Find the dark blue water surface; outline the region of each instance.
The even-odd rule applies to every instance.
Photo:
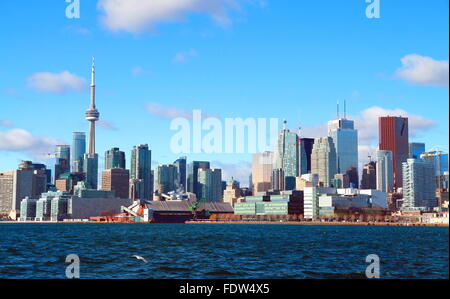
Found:
[[[367,266],[366,255],[377,254],[381,261],[381,278],[449,278],[448,227],[397,227],[363,226],[229,225],[205,224],[0,224],[0,278],[66,278],[66,255],[77,254],[81,261],[80,268],[81,278],[291,278],[363,278]],[[132,255],[144,256],[148,263],[135,259]]]

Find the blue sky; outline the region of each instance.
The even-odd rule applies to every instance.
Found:
[[[421,1],[409,0],[380,1],[381,18],[367,19],[365,11],[368,4],[363,0],[328,1],[222,0],[119,0],[120,7],[115,7],[112,0],[80,0],[80,19],[67,19],[65,11],[68,4],[63,0],[18,1],[2,0],[0,6],[0,157],[0,170],[13,170],[21,159],[29,159],[49,163],[44,158],[56,143],[71,143],[71,132],[89,129],[83,115],[89,104],[89,92],[84,83],[89,82],[91,56],[96,55],[97,106],[103,122],[97,131],[97,148],[101,156],[109,147],[118,146],[128,154],[134,144],[148,143],[152,149],[155,163],[171,163],[179,155],[171,152],[169,144],[174,132],[169,129],[172,116],[189,114],[192,109],[201,109],[203,113],[223,118],[272,118],[287,119],[290,128],[302,127],[305,137],[315,137],[326,134],[324,123],[336,116],[336,102],[346,100],[349,117],[355,119],[360,135],[360,162],[377,147],[376,117],[382,114],[402,114],[410,117],[411,140],[425,142],[428,149],[438,145],[448,149],[448,0]],[[213,166],[224,168],[226,178],[232,174],[244,182],[249,172],[251,154],[188,154],[189,160],[198,159],[213,161]],[[150,111],[145,108],[150,104],[157,108]]]

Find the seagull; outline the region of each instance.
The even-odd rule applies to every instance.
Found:
[[[131,257],[138,259],[139,260],[141,260],[145,263],[149,263],[145,260],[146,259],[140,256],[134,255]]]

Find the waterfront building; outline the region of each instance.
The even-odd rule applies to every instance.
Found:
[[[129,198],[129,181],[130,179],[129,170],[124,169],[120,168],[111,168],[103,171],[102,176],[102,190],[115,191],[116,197],[121,198]]]
[[[274,154],[274,169],[282,169],[284,173],[284,190],[291,190],[295,189],[295,179],[299,174],[299,139],[297,134],[289,131],[286,127],[286,121],[284,121],[284,128],[280,131]]]
[[[436,189],[434,173],[435,173],[433,164],[426,161],[422,161],[414,159],[408,159],[403,165],[403,208],[429,208],[436,207]]]
[[[240,197],[240,192],[239,183],[232,178],[227,183],[226,189],[224,190],[223,197],[223,202],[228,203],[233,206],[234,206],[234,204],[238,202]]]
[[[376,152],[377,154],[376,175],[377,185],[376,189],[387,193],[393,191],[394,187],[394,172],[393,168],[392,151],[380,150]]]
[[[408,118],[387,116],[379,118],[379,150],[383,151],[384,150],[391,151],[392,155],[394,178],[394,188],[401,188],[403,183],[402,174],[402,163],[406,162],[409,156],[409,139]]]
[[[355,175],[350,175],[350,181],[355,187],[358,186],[358,131],[354,127],[354,121],[344,118],[328,121],[328,137],[331,137],[333,141],[336,154],[336,172],[342,174],[346,173],[350,169],[357,169],[354,172]]]
[[[409,158],[420,159],[420,157],[425,151],[425,143],[419,143],[415,142],[413,143],[409,143]]]
[[[36,167],[29,161],[22,161],[19,165],[18,169],[6,172],[0,172],[0,216],[8,216],[15,220],[20,213],[20,206],[21,202],[25,197],[36,198],[42,193],[46,192],[48,175],[46,169],[40,166]]]
[[[140,145],[134,146],[131,154],[130,177],[131,180],[130,191],[134,193],[130,193],[130,198],[138,199],[153,200],[153,181],[151,173],[151,151],[146,143],[145,145]]]
[[[32,199],[28,197],[26,197],[21,201],[20,210],[20,219],[21,221],[25,221],[34,220],[36,216],[36,209],[37,199]]]
[[[104,168],[105,170],[117,168],[121,169],[125,169],[126,168],[126,164],[125,153],[118,148],[113,148],[111,149],[106,151],[105,154],[105,163]]]
[[[71,157],[71,171],[76,173],[81,172],[83,172],[83,162],[84,156],[86,152],[86,136],[84,132],[74,132],[73,135],[73,139]]]
[[[159,193],[167,193],[178,190],[177,189],[177,184],[178,174],[177,167],[174,165],[162,165],[157,167],[157,189]]]
[[[198,176],[199,170],[205,170],[210,169],[210,162],[204,161],[192,161],[194,162],[188,164],[187,171],[187,191],[193,193],[198,197],[196,198],[200,198],[201,194],[201,190],[199,188],[199,183]]]
[[[221,169],[198,169],[198,178],[200,195],[197,199],[203,200],[207,202],[220,202],[223,200],[222,183],[222,173]]]
[[[299,169],[299,175],[302,176],[300,175],[311,173],[311,156],[314,143],[315,139],[313,138],[300,138],[299,143],[299,164],[300,162]]]
[[[363,168],[362,177],[360,187],[362,189],[377,189],[376,184],[377,186],[376,173],[376,162],[372,161],[368,162],[370,163],[364,165]]]
[[[254,195],[255,193],[268,191],[271,187],[271,179],[273,167],[273,152],[265,152],[263,153],[257,153],[253,154],[252,165],[251,186],[252,184],[253,190]]]
[[[435,172],[435,176],[444,175],[444,173],[449,171],[449,166],[448,153],[447,153],[440,151],[434,151],[430,152],[425,152],[421,155],[420,156],[421,159],[430,163],[434,166]]]
[[[331,181],[334,177],[337,172],[336,169],[337,162],[336,161],[336,153],[334,143],[332,137],[324,137],[320,138],[316,138],[315,141],[311,157],[312,173],[318,174],[320,183],[321,181],[324,187],[328,187],[331,185]]]
[[[175,165],[177,169],[177,175],[178,173],[177,182],[178,188],[176,189],[180,188],[183,192],[187,191],[186,185],[187,181],[187,157],[180,157],[180,158],[175,161],[174,161],[173,165]]]

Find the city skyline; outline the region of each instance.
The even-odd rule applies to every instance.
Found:
[[[9,48],[4,48],[0,66],[0,73],[4,79],[0,86],[0,97],[3,107],[0,117],[0,170],[15,169],[21,160],[31,160],[49,165],[47,153],[53,153],[55,144],[71,144],[71,133],[77,131],[88,133],[88,127],[82,117],[89,95],[87,62],[94,53],[97,58],[99,87],[97,99],[102,111],[102,120],[98,122],[97,149],[99,156],[99,174],[103,168],[104,151],[119,146],[129,157],[132,147],[138,144],[148,144],[152,152],[153,166],[167,164],[184,155],[169,153],[170,138],[174,132],[169,130],[170,119],[176,116],[190,117],[192,109],[200,109],[205,113],[222,119],[226,117],[258,117],[286,119],[294,132],[302,126],[302,137],[326,137],[326,122],[334,119],[336,100],[347,100],[349,119],[354,120],[359,134],[359,168],[368,161],[367,154],[375,155],[378,116],[392,115],[410,117],[410,142],[425,142],[427,151],[438,144],[448,151],[448,85],[443,84],[441,68],[446,66],[448,74],[448,16],[443,12],[449,8],[445,0],[433,7],[408,3],[408,15],[399,15],[406,0],[393,4],[383,2],[383,16],[378,20],[369,20],[364,16],[365,2],[344,5],[329,3],[335,14],[327,10],[314,14],[319,20],[313,21],[306,11],[319,11],[318,3],[293,4],[292,13],[270,0],[265,7],[258,4],[242,4],[243,14],[230,9],[226,15],[232,22],[225,29],[208,18],[209,12],[199,16],[183,11],[185,18],[165,24],[154,22],[154,31],[111,33],[111,28],[98,21],[98,16],[112,13],[104,9],[97,10],[94,3],[82,2],[82,14],[79,20],[66,19],[63,6],[50,6],[49,2],[27,3],[27,7],[40,12],[48,21],[32,33],[45,32],[47,41],[55,47],[50,49],[25,31],[27,15],[34,10],[22,11],[16,7],[12,11],[12,2],[4,1],[1,8],[12,12],[2,20],[17,27],[16,35],[23,41],[7,41],[16,52],[32,41],[42,50],[12,55]],[[251,169],[251,154],[187,154],[190,161],[211,161],[211,167],[223,169],[223,179],[235,178],[245,184]],[[425,82],[398,70],[418,66],[427,68],[431,64],[436,80]],[[416,32],[415,36],[401,35],[405,26],[428,29]],[[393,38],[399,39],[388,53],[379,52]],[[345,21],[332,28],[333,22],[349,17],[353,23],[351,29]],[[57,118],[38,117],[48,114],[51,109],[60,109]],[[418,18],[422,15],[440,14],[442,18]],[[326,39],[329,44],[327,52],[321,46]],[[2,36],[7,36],[7,26],[2,26]],[[316,28],[311,32],[304,30],[305,25]],[[262,36],[256,28],[271,33]],[[280,12],[287,15],[287,20],[280,19]],[[355,49],[343,46],[347,40]],[[286,33],[277,36],[276,29]],[[255,106],[255,100],[265,104]],[[262,24],[269,21],[274,27]],[[328,39],[338,35],[339,40]],[[385,33],[389,26],[391,34]]]

